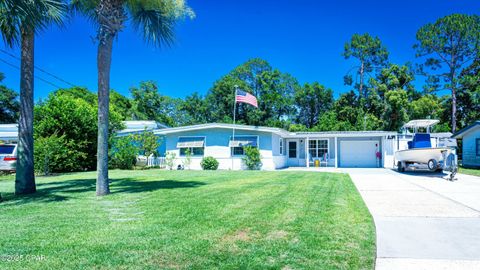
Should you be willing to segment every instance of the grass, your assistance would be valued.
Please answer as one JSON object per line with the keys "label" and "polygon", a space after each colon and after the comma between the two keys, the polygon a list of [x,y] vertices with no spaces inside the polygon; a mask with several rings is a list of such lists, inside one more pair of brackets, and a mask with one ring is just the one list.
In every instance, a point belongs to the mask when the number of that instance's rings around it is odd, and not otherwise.
{"label": "grass", "polygon": [[375,257],[375,237],[372,219],[348,175],[310,172],[216,172],[148,170],[144,171],[110,171],[112,195],[101,197],[95,197],[95,173],[89,172],[37,178],[38,193],[29,197],[13,196],[13,176],[0,176],[0,187],[4,200],[0,205],[0,269],[251,269],[373,269]]}
{"label": "grass", "polygon": [[459,169],[459,173],[471,175],[475,176],[479,176],[480,178],[480,169],[473,169],[461,167]]}

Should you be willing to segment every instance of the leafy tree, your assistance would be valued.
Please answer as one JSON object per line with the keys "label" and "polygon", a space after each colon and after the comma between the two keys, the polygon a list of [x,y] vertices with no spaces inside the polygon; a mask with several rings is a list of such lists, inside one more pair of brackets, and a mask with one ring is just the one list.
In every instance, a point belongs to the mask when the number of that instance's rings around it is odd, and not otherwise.
{"label": "leafy tree", "polygon": [[[82,97],[74,97],[78,92],[78,88],[74,88],[71,93],[67,90],[63,90],[55,92],[49,95],[48,99],[38,104],[35,108],[35,117],[34,121],[35,127],[35,139],[48,138],[55,134],[64,140],[69,151],[79,153],[75,162],[75,167],[56,168],[56,171],[89,170],[95,169],[96,145],[97,129],[96,125],[97,113],[97,107],[96,102],[90,103],[83,98],[88,95],[86,91]],[[109,132],[111,134],[117,130],[122,128],[122,124],[120,120],[120,116],[112,110],[110,119]]]}
{"label": "leafy tree", "polygon": [[346,123],[348,123],[347,126],[354,127],[356,126],[358,115],[363,115],[363,112],[359,105],[360,104],[359,99],[353,91],[341,94],[334,104],[334,110],[337,117],[337,120]]}
{"label": "leafy tree", "polygon": [[211,109],[209,115],[210,121],[232,123],[235,87],[236,85],[242,90],[251,93],[256,96],[259,106],[258,110],[248,105],[238,104],[236,114],[237,123],[253,125],[268,125],[280,127],[285,127],[289,118],[291,118],[294,112],[293,101],[295,91],[299,87],[298,83],[292,76],[274,69],[265,61],[260,59],[252,59],[239,66],[216,82],[213,87],[209,90],[205,100]]}
{"label": "leafy tree", "polygon": [[[348,41],[345,45],[344,51],[342,55],[347,59],[351,57],[356,58],[360,62],[359,66],[355,67],[360,78],[360,82],[354,86],[358,89],[360,97],[365,97],[366,93],[364,93],[365,75],[372,72],[376,68],[385,66],[388,59],[388,51],[383,45],[378,37],[372,37],[369,33],[364,34],[354,34],[349,43]],[[352,85],[353,83],[352,75],[348,74],[344,77],[346,85]]]}
{"label": "leafy tree", "polygon": [[323,114],[332,109],[334,103],[333,92],[331,89],[328,89],[316,82],[312,84],[306,84],[295,93],[295,105],[298,107],[297,122],[302,124],[306,126],[307,128],[311,128],[318,124],[320,118]]}
{"label": "leafy tree", "polygon": [[375,90],[380,96],[383,99],[387,91],[395,89],[402,89],[407,92],[409,101],[412,101],[420,97],[420,93],[416,91],[415,86],[412,84],[415,80],[415,76],[413,71],[408,65],[404,65],[390,64],[379,72],[376,77],[370,79],[370,91]]}
{"label": "leafy tree", "polygon": [[132,109],[132,103],[130,99],[122,95],[116,91],[111,89],[110,94],[110,100],[113,108],[120,116],[122,121],[123,120],[128,120],[132,119],[133,114]]}
{"label": "leafy tree", "polygon": [[176,20],[185,16],[194,17],[194,13],[186,4],[184,0],[164,0],[160,1],[128,0],[73,0],[73,6],[79,11],[83,13],[93,21],[97,27],[98,50],[97,57],[98,79],[98,129],[97,164],[97,196],[109,194],[108,165],[108,138],[110,75],[110,71],[113,43],[121,30],[125,27],[126,21],[130,18],[133,26],[143,34],[143,38],[149,43],[156,45],[171,44],[174,39],[174,29]]}
{"label": "leafy tree", "polygon": [[21,52],[20,83],[20,105],[18,157],[15,184],[15,194],[27,194],[36,192],[34,169],[34,158],[33,121],[34,99],[33,95],[34,87],[34,40],[35,34],[49,26],[50,23],[60,23],[67,10],[67,5],[61,0],[42,0],[30,1],[4,0],[0,2],[0,29],[4,41],[8,47],[14,47],[19,44]]}
{"label": "leafy tree", "polygon": [[460,86],[457,93],[458,105],[458,115],[460,128],[464,127],[470,124],[475,121],[480,119],[480,54],[477,59],[468,67],[464,69],[461,73]]}
{"label": "leafy tree", "polygon": [[178,124],[182,123],[181,118],[178,113],[180,105],[178,100],[162,95],[158,92],[158,88],[155,82],[149,81],[141,82],[139,88],[133,87],[130,90],[132,97],[132,106],[134,119],[143,120],[155,120],[169,126],[175,126]]}
{"label": "leafy tree", "polygon": [[291,124],[290,126],[289,124],[288,130],[291,132],[301,132],[308,131],[308,129],[305,125],[301,124]]}
{"label": "leafy tree", "polygon": [[427,24],[418,30],[416,36],[418,42],[414,47],[417,51],[417,57],[421,57],[425,59],[424,63],[420,67],[421,72],[436,79],[430,79],[439,84],[441,79],[445,88],[451,90],[451,129],[454,133],[457,129],[457,93],[459,85],[460,73],[461,69],[469,65],[477,57],[480,52],[480,16],[476,15],[454,14],[438,19],[436,22]]}
{"label": "leafy tree", "polygon": [[386,130],[392,131],[396,131],[400,129],[404,123],[408,120],[408,108],[409,106],[408,95],[406,91],[402,89],[389,90],[385,95],[385,99],[387,108],[385,115]]}
{"label": "leafy tree", "polygon": [[197,92],[194,93],[186,97],[184,101],[181,104],[179,109],[187,116],[186,124],[198,124],[205,123],[209,122],[211,117],[209,113],[210,111],[209,106],[205,99]]}
{"label": "leafy tree", "polygon": [[344,126],[348,126],[349,125],[345,125],[345,123],[338,121],[336,113],[332,110],[324,113],[320,116],[319,120],[316,126],[312,128],[312,131],[342,131]]}
{"label": "leafy tree", "polygon": [[97,98],[96,94],[83,87],[71,87],[73,88],[60,89],[56,91],[55,91],[54,95],[57,96],[65,96],[69,97],[73,99],[81,99],[90,104],[96,104],[97,102]]}
{"label": "leafy tree", "polygon": [[442,106],[441,101],[436,95],[428,94],[412,102],[411,101],[410,112],[409,114],[411,119],[439,119],[443,113],[444,110]]}
{"label": "leafy tree", "polygon": [[133,141],[134,139],[136,145],[138,145],[139,151],[138,155],[139,154],[144,155],[148,157],[152,154],[156,157],[159,155],[158,150],[160,146],[161,142],[160,143],[160,138],[153,133],[153,132],[145,130],[146,131],[133,135]]}
{"label": "leafy tree", "polygon": [[[15,123],[18,121],[19,107],[20,107],[18,99],[18,94],[14,91],[8,88],[4,85],[0,85],[0,123]],[[2,82],[4,78],[4,74],[0,73],[0,82]]]}

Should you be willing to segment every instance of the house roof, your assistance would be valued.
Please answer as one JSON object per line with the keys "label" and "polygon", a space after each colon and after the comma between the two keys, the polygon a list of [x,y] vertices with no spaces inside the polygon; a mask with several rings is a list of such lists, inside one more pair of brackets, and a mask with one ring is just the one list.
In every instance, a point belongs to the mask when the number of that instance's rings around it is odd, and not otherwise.
{"label": "house roof", "polygon": [[325,131],[323,132],[301,132],[291,133],[292,138],[293,137],[347,137],[363,137],[367,136],[372,137],[389,136],[393,136],[398,134],[397,132],[383,131]]}
{"label": "house roof", "polygon": [[473,128],[480,126],[480,120],[477,120],[470,125],[460,130],[452,135],[452,137],[457,139],[458,138],[462,138],[465,133],[469,131]]}
{"label": "house roof", "polygon": [[117,132],[118,135],[123,135],[131,133],[141,132],[145,130],[145,129],[151,131],[155,130],[160,129],[168,128],[168,126],[162,124],[155,121],[146,121],[142,120],[140,121],[133,120],[129,121],[125,121],[121,122],[125,125],[126,128]]}
{"label": "house roof", "polygon": [[205,129],[219,128],[222,129],[231,129],[252,131],[264,132],[268,132],[280,135],[286,136],[290,133],[284,129],[267,127],[258,126],[240,125],[236,124],[216,123],[206,123],[208,124],[203,124],[187,126],[178,127],[155,130],[154,133],[160,135],[164,135],[174,133],[189,131],[193,131]]}
{"label": "house roof", "polygon": [[158,135],[165,135],[169,134],[189,131],[193,131],[205,129],[219,128],[224,129],[231,129],[251,131],[267,132],[279,135],[285,137],[309,137],[307,136],[316,137],[353,137],[376,136],[381,136],[396,135],[398,132],[376,131],[339,131],[317,132],[290,132],[280,128],[276,128],[259,126],[239,125],[237,124],[215,123],[207,123],[209,124],[204,124],[171,128],[163,129],[159,130],[155,130],[154,133]]}

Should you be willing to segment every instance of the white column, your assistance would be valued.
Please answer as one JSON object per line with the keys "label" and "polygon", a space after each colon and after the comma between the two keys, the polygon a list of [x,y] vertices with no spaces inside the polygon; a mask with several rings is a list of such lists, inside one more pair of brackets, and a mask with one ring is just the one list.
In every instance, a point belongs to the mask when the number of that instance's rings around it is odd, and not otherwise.
{"label": "white column", "polygon": [[334,143],[335,147],[335,168],[338,168],[338,151],[337,142],[338,137],[335,137]]}
{"label": "white column", "polygon": [[309,144],[309,137],[307,137],[305,143],[305,153],[306,163],[306,167],[309,168],[309,150],[308,152],[309,148],[308,150]]}

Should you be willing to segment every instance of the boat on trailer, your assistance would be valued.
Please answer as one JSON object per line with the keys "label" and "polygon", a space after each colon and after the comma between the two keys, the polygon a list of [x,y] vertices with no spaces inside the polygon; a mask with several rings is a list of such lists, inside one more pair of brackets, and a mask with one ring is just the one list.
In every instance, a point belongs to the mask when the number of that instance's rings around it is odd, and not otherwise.
{"label": "boat on trailer", "polygon": [[456,172],[457,168],[457,156],[455,151],[456,143],[449,143],[435,147],[432,147],[430,134],[433,126],[440,122],[438,120],[426,119],[424,120],[413,120],[404,125],[402,128],[404,134],[409,134],[409,132],[413,130],[413,136],[412,140],[407,142],[408,149],[397,151],[394,156],[398,172],[404,172],[407,167],[423,168],[425,167],[432,171],[445,171]]}

